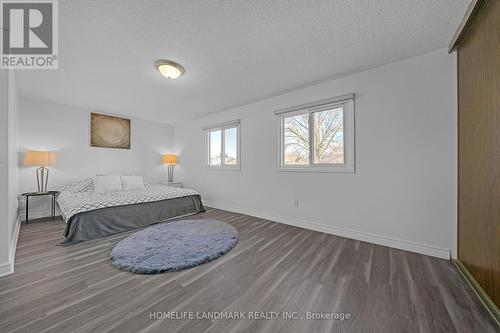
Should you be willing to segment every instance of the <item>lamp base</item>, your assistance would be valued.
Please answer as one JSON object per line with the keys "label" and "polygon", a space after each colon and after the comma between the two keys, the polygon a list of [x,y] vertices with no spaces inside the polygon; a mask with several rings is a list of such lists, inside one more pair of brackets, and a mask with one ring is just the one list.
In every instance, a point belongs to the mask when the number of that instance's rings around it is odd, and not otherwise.
{"label": "lamp base", "polygon": [[168,182],[171,183],[173,182],[173,178],[174,166],[173,164],[169,164],[168,167],[167,171],[168,173]]}
{"label": "lamp base", "polygon": [[47,193],[49,171],[45,166],[44,168],[43,166],[36,169],[36,174],[38,190],[37,193]]}

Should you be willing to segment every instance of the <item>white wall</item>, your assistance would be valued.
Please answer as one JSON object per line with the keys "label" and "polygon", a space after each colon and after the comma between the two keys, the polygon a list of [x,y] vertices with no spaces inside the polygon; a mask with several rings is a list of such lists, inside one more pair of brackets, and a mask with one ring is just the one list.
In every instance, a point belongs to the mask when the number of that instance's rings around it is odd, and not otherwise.
{"label": "white wall", "polygon": [[12,273],[17,238],[17,234],[19,230],[17,197],[18,187],[18,164],[17,160],[18,136],[18,99],[14,71],[0,70],[0,276]]}
{"label": "white wall", "polygon": [[9,167],[8,192],[8,202],[9,208],[10,234],[11,250],[15,250],[15,242],[17,239],[17,233],[19,232],[18,217],[18,203],[17,196],[19,192],[19,165],[18,160],[19,138],[19,99],[14,72],[11,70],[9,77],[9,105],[8,134],[9,138],[8,145]]}
{"label": "white wall", "polygon": [[8,215],[8,170],[9,166],[8,155],[8,110],[9,78],[8,71],[4,70],[0,70],[0,275],[9,268],[5,266],[9,260],[10,234],[10,223]]}
{"label": "white wall", "polygon": [[[456,247],[456,152],[457,148],[456,89],[456,58],[442,49],[428,54],[267,99],[248,105],[203,117],[176,127],[176,138],[182,169],[176,174],[187,185],[200,191],[206,204],[231,210],[249,213],[283,222],[446,258],[450,249],[454,251]],[[356,173],[352,174],[276,172],[277,130],[274,110],[330,97],[346,94],[355,92],[356,142]],[[204,135],[201,126],[232,120],[241,117],[241,171],[208,170],[204,168]],[[299,200],[299,208],[293,208],[293,200]]]}
{"label": "white wall", "polygon": [[[57,154],[56,164],[50,168],[49,189],[59,189],[66,184],[86,178],[90,178],[98,174],[136,174],[157,180],[166,179],[166,168],[161,163],[161,154],[173,151],[174,131],[173,126],[137,119],[131,119],[131,150],[90,147],[90,113],[101,111],[83,109],[74,107],[21,97],[20,102],[20,150],[54,150]],[[35,167],[20,167],[20,192],[36,191]],[[43,198],[34,198],[30,203],[30,212],[33,212],[33,217],[39,217],[47,213],[51,207],[47,196]],[[22,210],[25,203],[22,201]]]}

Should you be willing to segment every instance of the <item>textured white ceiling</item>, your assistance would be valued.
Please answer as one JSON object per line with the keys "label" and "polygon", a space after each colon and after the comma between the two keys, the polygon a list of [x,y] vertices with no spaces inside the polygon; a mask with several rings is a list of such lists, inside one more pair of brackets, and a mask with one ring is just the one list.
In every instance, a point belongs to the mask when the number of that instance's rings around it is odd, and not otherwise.
{"label": "textured white ceiling", "polygon": [[[176,123],[192,117],[245,104],[285,91],[312,83],[386,64],[446,47],[471,0],[347,0],[313,1],[301,0],[164,1],[59,0],[60,20],[60,61],[58,70],[18,71],[18,81],[21,94],[25,96],[166,123]],[[180,78],[173,81],[164,79],[153,67],[154,60],[163,58],[173,60],[183,65],[187,72]]]}

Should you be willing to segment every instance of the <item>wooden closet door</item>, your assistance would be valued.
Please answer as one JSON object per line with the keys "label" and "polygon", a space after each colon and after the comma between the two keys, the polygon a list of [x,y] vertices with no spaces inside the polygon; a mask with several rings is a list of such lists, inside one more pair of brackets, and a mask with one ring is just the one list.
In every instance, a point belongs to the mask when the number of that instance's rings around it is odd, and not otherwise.
{"label": "wooden closet door", "polygon": [[458,48],[458,204],[458,257],[480,285],[495,303],[500,307],[500,81],[500,0],[490,0],[481,8]]}

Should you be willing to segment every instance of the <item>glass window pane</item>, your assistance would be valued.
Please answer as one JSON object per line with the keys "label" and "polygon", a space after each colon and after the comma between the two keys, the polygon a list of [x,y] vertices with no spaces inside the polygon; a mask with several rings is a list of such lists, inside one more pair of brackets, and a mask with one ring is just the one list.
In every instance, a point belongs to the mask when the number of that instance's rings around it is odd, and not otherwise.
{"label": "glass window pane", "polygon": [[314,150],[314,163],[320,163],[324,164],[333,163],[344,163],[344,143],[343,120],[343,108],[338,108],[334,109],[313,113],[314,125],[314,140],[313,144]]}
{"label": "glass window pane", "polygon": [[237,160],[237,129],[236,127],[234,128],[229,128],[224,130],[225,154],[224,163],[230,165],[236,165],[238,161]]}
{"label": "glass window pane", "polygon": [[214,131],[210,131],[209,134],[210,142],[209,161],[209,165],[221,165],[221,130],[218,130]]}
{"label": "glass window pane", "polygon": [[283,163],[286,165],[303,165],[309,163],[309,114],[302,114],[300,115],[292,116],[284,118],[284,159]]}

